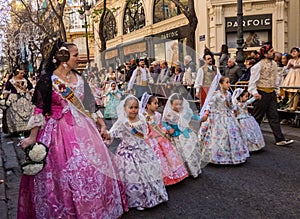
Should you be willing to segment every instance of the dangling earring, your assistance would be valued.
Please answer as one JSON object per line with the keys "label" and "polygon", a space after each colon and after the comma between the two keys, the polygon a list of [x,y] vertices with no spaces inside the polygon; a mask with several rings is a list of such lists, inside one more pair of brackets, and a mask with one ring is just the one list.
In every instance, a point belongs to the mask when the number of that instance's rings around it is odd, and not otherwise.
{"label": "dangling earring", "polygon": [[65,62],[64,61],[63,66],[65,69],[68,67],[68,64]]}

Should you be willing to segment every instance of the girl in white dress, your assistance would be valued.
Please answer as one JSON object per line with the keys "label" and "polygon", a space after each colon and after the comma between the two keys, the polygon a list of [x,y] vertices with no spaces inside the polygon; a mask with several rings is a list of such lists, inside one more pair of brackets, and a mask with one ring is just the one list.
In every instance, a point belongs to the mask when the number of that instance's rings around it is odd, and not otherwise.
{"label": "girl in white dress", "polygon": [[150,208],[169,199],[164,184],[160,164],[156,156],[154,151],[150,146],[146,144],[145,139],[147,136],[147,123],[143,117],[144,116],[139,115],[139,100],[131,94],[121,101],[117,109],[118,115],[118,119],[110,130],[109,132],[110,138],[121,138],[122,140],[117,149],[115,159],[119,170],[120,178],[124,185],[128,202],[129,208],[137,208],[137,210],[142,210],[145,208]]}
{"label": "girl in white dress", "polygon": [[255,151],[261,150],[265,145],[265,143],[260,127],[253,116],[248,112],[247,107],[249,105],[255,101],[254,97],[253,96],[250,100],[249,97],[249,93],[248,91],[241,88],[237,88],[234,92],[232,97],[232,101],[235,107],[237,114],[237,118],[239,122],[241,129],[242,135],[245,139],[247,141],[247,145],[250,152]]}
{"label": "girl in white dress", "polygon": [[215,91],[211,98],[208,101],[202,120],[203,122],[200,127],[199,134],[200,143],[203,159],[208,162],[216,164],[235,164],[244,163],[249,156],[249,151],[240,129],[239,124],[233,112],[233,108],[231,100],[231,95],[229,91],[230,85],[229,78],[222,76],[219,81],[220,90]]}

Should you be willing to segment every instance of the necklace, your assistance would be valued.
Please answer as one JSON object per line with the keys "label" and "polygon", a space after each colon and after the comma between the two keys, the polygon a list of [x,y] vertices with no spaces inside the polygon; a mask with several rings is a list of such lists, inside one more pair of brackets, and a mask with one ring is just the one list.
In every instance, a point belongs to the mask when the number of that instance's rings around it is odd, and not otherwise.
{"label": "necklace", "polygon": [[68,83],[70,82],[71,74],[71,72],[67,72],[65,76],[63,73],[59,73],[55,72],[56,75],[64,81]]}

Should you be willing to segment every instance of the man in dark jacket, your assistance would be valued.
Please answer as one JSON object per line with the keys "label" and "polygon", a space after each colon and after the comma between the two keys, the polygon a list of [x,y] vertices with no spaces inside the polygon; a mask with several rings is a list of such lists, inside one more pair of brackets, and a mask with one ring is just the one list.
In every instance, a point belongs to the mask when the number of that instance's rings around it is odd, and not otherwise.
{"label": "man in dark jacket", "polygon": [[229,58],[228,61],[227,65],[224,70],[224,75],[230,78],[230,84],[232,84],[232,85],[236,83],[242,75],[243,73],[241,68],[236,64],[236,60],[233,58]]}

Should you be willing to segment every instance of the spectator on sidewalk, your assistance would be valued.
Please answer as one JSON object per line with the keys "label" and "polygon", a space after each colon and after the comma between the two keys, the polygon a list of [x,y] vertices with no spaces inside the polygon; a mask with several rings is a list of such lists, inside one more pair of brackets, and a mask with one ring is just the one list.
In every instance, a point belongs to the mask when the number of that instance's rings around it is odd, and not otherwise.
{"label": "spectator on sidewalk", "polygon": [[256,62],[253,58],[249,57],[248,57],[245,62],[246,69],[245,71],[239,79],[239,81],[249,81],[251,73],[251,68]]}
{"label": "spectator on sidewalk", "polygon": [[200,104],[202,107],[204,103],[209,89],[211,84],[215,77],[219,72],[218,68],[217,67],[213,65],[211,56],[207,54],[208,55],[204,55],[205,63],[205,65],[199,68],[198,71],[197,76],[195,81],[196,97],[200,99]]}
{"label": "spectator on sidewalk", "polygon": [[168,67],[168,63],[166,61],[162,61],[161,63],[161,67],[160,72],[157,79],[157,84],[169,82],[168,81],[171,75],[170,68]]}
{"label": "spectator on sidewalk", "polygon": [[273,60],[274,56],[274,49],[271,44],[266,44],[260,48],[260,52],[261,60],[255,65],[251,68],[251,73],[248,90],[254,97],[256,100],[253,104],[254,107],[253,116],[260,125],[265,114],[266,114],[268,120],[271,128],[274,135],[277,146],[285,146],[290,144],[294,142],[293,140],[288,140],[283,136],[281,128],[280,123],[279,117],[277,109],[277,98],[276,91],[278,91],[279,85],[277,66],[276,62]]}
{"label": "spectator on sidewalk", "polygon": [[227,64],[227,65],[224,70],[224,76],[229,77],[230,79],[230,84],[234,85],[239,79],[242,75],[243,74],[242,70],[236,63],[236,62],[235,58],[229,58]]}

